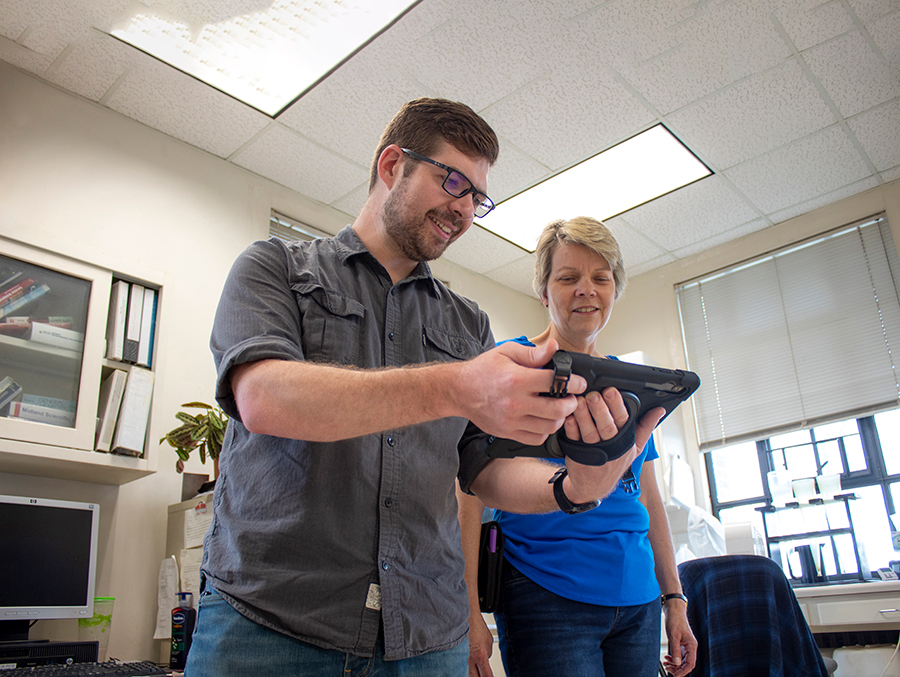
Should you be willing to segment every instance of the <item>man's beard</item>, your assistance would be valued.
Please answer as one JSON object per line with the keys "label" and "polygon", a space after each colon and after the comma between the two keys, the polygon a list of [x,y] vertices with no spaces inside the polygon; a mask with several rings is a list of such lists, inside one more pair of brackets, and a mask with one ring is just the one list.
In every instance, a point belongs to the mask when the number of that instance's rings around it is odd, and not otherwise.
{"label": "man's beard", "polygon": [[418,219],[406,213],[405,209],[407,201],[408,184],[404,182],[395,190],[389,194],[382,208],[382,218],[386,232],[405,256],[412,261],[430,261],[438,259],[458,234],[447,241],[441,240],[435,245],[429,245],[428,229],[436,226],[431,222],[430,215],[440,216],[444,221],[449,221],[458,229],[460,225],[459,218],[452,214],[431,209],[424,217]]}

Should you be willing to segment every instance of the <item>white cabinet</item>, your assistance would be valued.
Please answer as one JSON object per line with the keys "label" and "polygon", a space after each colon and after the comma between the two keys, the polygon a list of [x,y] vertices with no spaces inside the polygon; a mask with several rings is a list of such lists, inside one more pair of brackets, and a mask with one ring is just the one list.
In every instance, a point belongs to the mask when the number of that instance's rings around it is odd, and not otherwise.
{"label": "white cabinet", "polygon": [[813,633],[832,632],[843,632],[890,629],[900,629],[900,581],[869,581],[838,585],[816,586],[793,589]]}
{"label": "white cabinet", "polygon": [[[0,471],[120,485],[154,472],[156,468],[155,445],[145,445],[143,457],[132,457],[94,451],[101,380],[113,367],[129,371],[130,365],[105,359],[110,292],[114,278],[129,279],[126,271],[113,271],[0,237],[0,284],[15,275],[19,276],[0,290],[0,298],[19,281],[27,282],[27,287],[41,290],[32,301],[19,306],[9,302],[0,307],[0,380],[8,377],[22,388],[17,401],[51,409],[53,418],[43,421],[27,420],[4,406],[0,411],[8,415],[0,417]],[[35,320],[23,333],[11,326],[10,317]],[[38,336],[35,326],[62,328],[48,339]],[[160,285],[152,280],[139,281],[158,290]]]}

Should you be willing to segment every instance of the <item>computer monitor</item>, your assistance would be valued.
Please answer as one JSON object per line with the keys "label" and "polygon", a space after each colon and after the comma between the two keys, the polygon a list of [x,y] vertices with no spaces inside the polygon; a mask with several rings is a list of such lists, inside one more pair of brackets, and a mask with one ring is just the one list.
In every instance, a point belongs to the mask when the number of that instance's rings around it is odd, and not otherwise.
{"label": "computer monitor", "polygon": [[93,614],[99,520],[99,504],[4,495],[0,495],[0,641],[28,640],[28,629],[34,621],[45,619],[90,618]]}

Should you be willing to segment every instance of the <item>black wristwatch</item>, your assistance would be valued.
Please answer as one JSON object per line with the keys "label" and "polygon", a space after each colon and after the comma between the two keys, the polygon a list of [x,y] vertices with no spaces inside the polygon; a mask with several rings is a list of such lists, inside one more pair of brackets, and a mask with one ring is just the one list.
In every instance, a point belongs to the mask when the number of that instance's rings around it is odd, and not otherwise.
{"label": "black wristwatch", "polygon": [[567,470],[564,466],[552,476],[548,483],[553,484],[553,491],[555,499],[561,511],[571,515],[586,512],[600,506],[600,501],[596,500],[578,504],[572,503],[564,493],[562,485],[564,479],[567,475]]}
{"label": "black wristwatch", "polygon": [[681,593],[670,593],[661,595],[661,602],[663,606],[671,599],[679,599],[683,601],[687,605],[688,601],[687,597]]}

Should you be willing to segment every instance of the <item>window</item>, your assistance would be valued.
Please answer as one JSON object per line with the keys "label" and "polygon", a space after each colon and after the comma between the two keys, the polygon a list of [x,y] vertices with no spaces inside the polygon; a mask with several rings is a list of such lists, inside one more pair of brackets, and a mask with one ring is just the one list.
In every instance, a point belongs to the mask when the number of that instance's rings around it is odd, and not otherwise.
{"label": "window", "polygon": [[773,549],[772,556],[783,565],[787,576],[799,577],[799,558],[793,550],[796,546],[810,545],[816,561],[821,557],[828,580],[859,579],[853,540],[859,544],[864,574],[900,559],[900,541],[895,551],[893,543],[898,537],[895,521],[900,495],[900,408],[869,416],[844,420],[712,450],[705,455],[713,512],[723,523],[754,522],[763,532],[762,513],[755,509],[774,502],[769,473],[781,470],[790,480],[814,477],[820,474],[840,473],[842,493],[858,497],[847,502],[850,512],[849,522],[843,503],[771,513],[766,516],[769,537],[845,529],[847,533],[790,541],[788,545]]}
{"label": "window", "polygon": [[269,237],[274,237],[286,242],[290,242],[298,240],[313,240],[325,237],[330,237],[330,234],[286,216],[272,210],[270,217]]}
{"label": "window", "polygon": [[856,418],[897,407],[900,401],[900,298],[895,280],[900,282],[900,264],[886,219],[880,215],[680,285],[676,289],[689,369],[698,373],[703,384],[692,399],[701,449],[710,449],[743,441],[753,441],[838,420]]}

